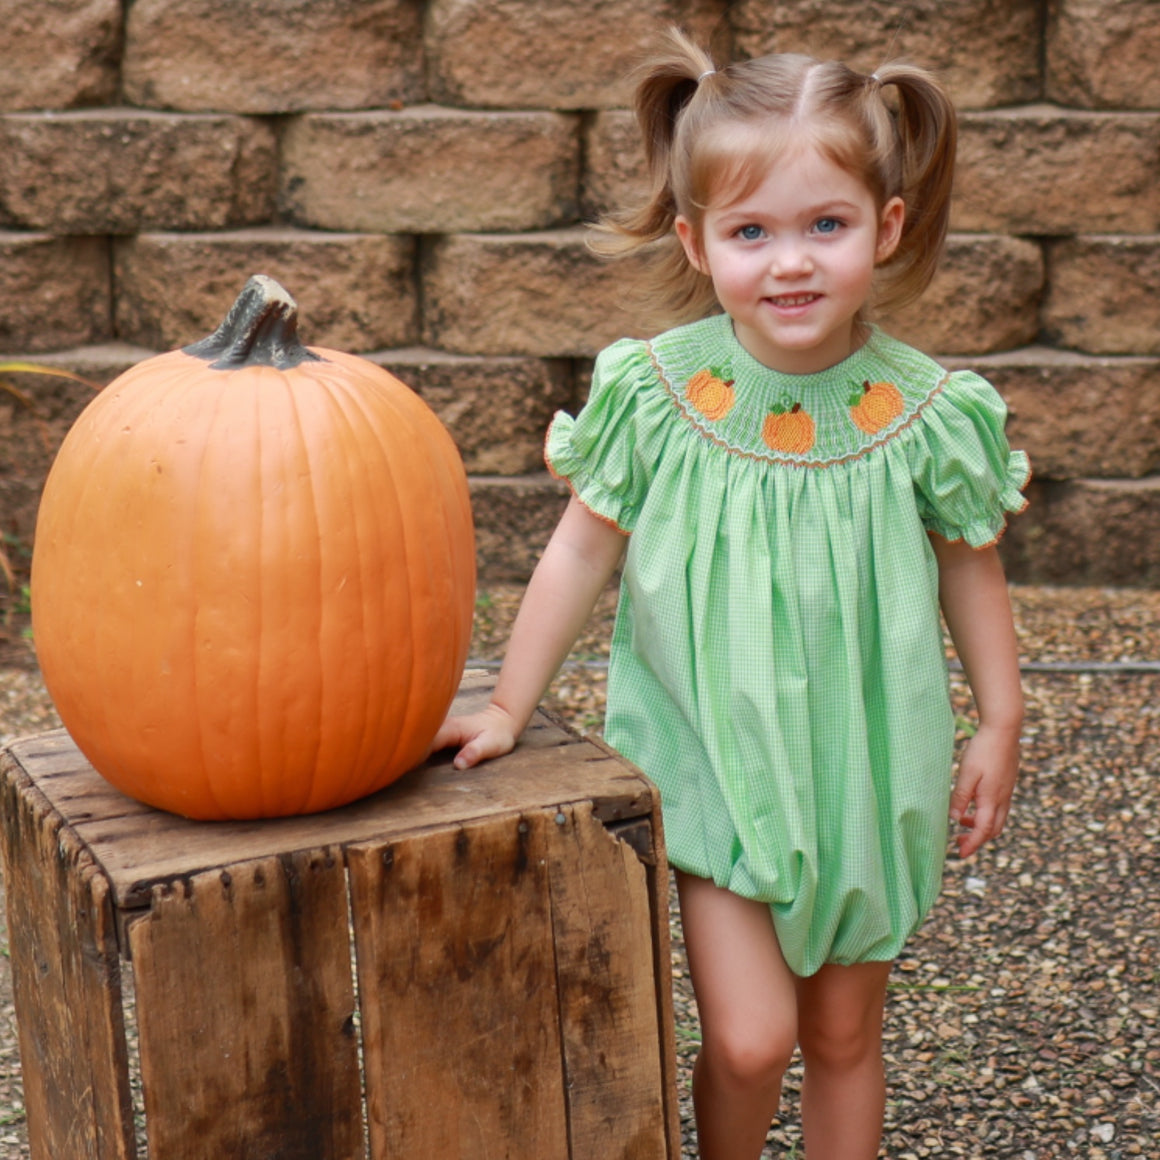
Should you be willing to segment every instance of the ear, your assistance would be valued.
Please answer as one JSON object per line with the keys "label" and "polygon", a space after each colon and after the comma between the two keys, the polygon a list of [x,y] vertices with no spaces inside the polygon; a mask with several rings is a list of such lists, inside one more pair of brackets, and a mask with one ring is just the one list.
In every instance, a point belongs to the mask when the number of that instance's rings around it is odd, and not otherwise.
{"label": "ear", "polygon": [[883,208],[880,218],[875,256],[876,263],[883,263],[893,255],[899,243],[905,219],[905,204],[901,198],[896,196],[890,199]]}
{"label": "ear", "polygon": [[674,228],[684,250],[689,263],[697,270],[703,274],[708,275],[709,271],[707,264],[704,259],[697,233],[689,219],[682,215],[678,215],[674,221]]}

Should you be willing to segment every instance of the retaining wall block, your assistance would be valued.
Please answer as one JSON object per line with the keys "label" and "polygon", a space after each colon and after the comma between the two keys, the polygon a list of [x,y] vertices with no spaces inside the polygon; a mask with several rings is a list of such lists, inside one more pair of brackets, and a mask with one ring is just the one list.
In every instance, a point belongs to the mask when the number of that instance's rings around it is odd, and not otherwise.
{"label": "retaining wall block", "polygon": [[0,1],[0,22],[4,30],[5,55],[0,75],[0,110],[62,109],[112,102],[116,97],[118,86],[118,53],[122,24],[121,0],[36,0],[35,4],[18,0]]}
{"label": "retaining wall block", "polygon": [[1038,0],[830,0],[822,5],[818,0],[740,0],[730,9],[736,44],[741,53],[749,58],[772,52],[802,52],[825,59],[839,59],[868,74],[889,59],[902,58],[937,72],[960,108],[980,108],[1039,100],[1042,95],[1039,67],[1041,20]]}
{"label": "retaining wall block", "polygon": [[952,208],[952,227],[961,231],[1008,232],[1047,236],[1084,232],[1096,221],[1105,232],[1150,233],[1160,228],[1160,113],[1076,111],[1042,105],[961,115],[955,199]]}
{"label": "retaining wall block", "polygon": [[1033,481],[1028,490],[1029,507],[1010,522],[1000,547],[1010,581],[1031,584],[1119,585],[1160,585],[1160,477],[1153,476],[1140,480],[1115,480]]}
{"label": "retaining wall block", "polygon": [[112,336],[109,249],[106,239],[90,237],[54,237],[47,234],[0,231],[0,352],[41,352],[106,340]]}
{"label": "retaining wall block", "polygon": [[631,271],[631,260],[611,262],[590,253],[584,228],[573,229],[509,235],[461,234],[436,239],[423,258],[424,343],[458,353],[491,355],[512,354],[552,357],[588,356],[620,336],[642,336],[626,301],[626,280]]}
{"label": "retaining wall block", "polygon": [[263,272],[283,283],[300,305],[300,333],[305,343],[354,352],[415,343],[418,331],[413,238],[385,235],[313,233],[276,226],[220,233],[155,233],[117,240],[114,253],[115,313],[118,336],[125,340],[161,350],[184,346],[214,331],[250,275]]}
{"label": "retaining wall block", "polygon": [[65,434],[98,389],[153,352],[112,342],[43,354],[30,348],[5,357],[72,372],[84,377],[92,386],[59,377],[5,372],[4,380],[20,392],[22,399],[0,392],[0,530],[14,537],[9,551],[16,562],[26,564],[30,557],[39,499],[45,478]]}
{"label": "retaining wall block", "polygon": [[480,582],[527,582],[568,501],[569,491],[565,484],[543,471],[539,474],[514,477],[484,476],[468,477],[475,527],[477,565]]}
{"label": "retaining wall block", "polygon": [[951,234],[948,238],[945,253],[935,278],[918,302],[882,320],[887,332],[926,351],[961,354],[982,354],[1016,347],[1035,341],[1039,327],[1038,309],[1044,281],[1044,261],[1039,244],[1011,236]]}
{"label": "retaining wall block", "polygon": [[663,32],[670,24],[682,25],[701,40],[726,31],[724,0],[598,0],[582,5],[565,0],[429,0],[427,22],[428,81],[431,99],[446,104],[483,108],[547,108],[565,110],[610,108],[631,103],[631,70],[659,44]]}
{"label": "retaining wall block", "polygon": [[1160,5],[1154,0],[1049,0],[1046,40],[1046,98],[1067,105],[1096,108],[1156,109],[1160,104]]}
{"label": "retaining wall block", "polygon": [[572,407],[574,396],[574,375],[570,360],[505,357],[485,358],[452,355],[422,347],[372,353],[369,357],[411,387],[429,404],[454,437],[468,473],[484,475],[515,475],[544,471],[543,447],[546,430],[555,411]]}
{"label": "retaining wall block", "polygon": [[416,0],[195,0],[135,0],[128,10],[123,68],[126,99],[135,105],[193,111],[212,110],[242,113],[280,113],[311,109],[351,109],[384,106],[393,101],[418,101],[424,98],[422,39],[423,4]]}
{"label": "retaining wall block", "polygon": [[634,114],[629,110],[607,110],[596,113],[586,124],[584,138],[585,166],[581,199],[585,220],[596,220],[603,214],[620,211],[642,200],[648,191],[641,136]]}
{"label": "retaining wall block", "polygon": [[1012,445],[1028,451],[1035,479],[1112,478],[1140,478],[1160,472],[1160,358],[1090,356],[1033,346],[981,358],[950,357],[939,360],[950,369],[971,369],[984,376],[1000,391],[1009,406],[1008,436]]}
{"label": "retaining wall block", "polygon": [[1043,313],[1045,335],[1057,344],[1096,353],[1160,354],[1160,234],[1128,236],[1082,235],[1053,242],[1047,249],[1049,275]]}
{"label": "retaining wall block", "polygon": [[256,119],[223,115],[164,114],[119,108],[53,113],[22,113],[0,116],[0,223],[61,233],[128,234],[150,229],[221,229],[268,219],[274,208],[275,143],[273,127]]}
{"label": "retaining wall block", "polygon": [[302,225],[333,229],[431,233],[532,230],[555,226],[576,219],[579,172],[579,125],[575,116],[546,112],[484,112],[422,106],[399,111],[305,115],[288,124],[282,143],[282,207],[291,219]]}

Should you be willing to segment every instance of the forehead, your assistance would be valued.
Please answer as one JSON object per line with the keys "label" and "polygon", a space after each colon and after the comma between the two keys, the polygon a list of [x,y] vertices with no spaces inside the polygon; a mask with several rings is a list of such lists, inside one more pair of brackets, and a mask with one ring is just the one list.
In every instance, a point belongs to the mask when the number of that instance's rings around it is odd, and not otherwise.
{"label": "forehead", "polygon": [[837,159],[825,141],[812,134],[770,134],[754,131],[745,136],[739,136],[710,172],[703,193],[705,209],[724,210],[771,198],[787,204],[810,204],[841,200],[861,201],[870,195],[865,182]]}

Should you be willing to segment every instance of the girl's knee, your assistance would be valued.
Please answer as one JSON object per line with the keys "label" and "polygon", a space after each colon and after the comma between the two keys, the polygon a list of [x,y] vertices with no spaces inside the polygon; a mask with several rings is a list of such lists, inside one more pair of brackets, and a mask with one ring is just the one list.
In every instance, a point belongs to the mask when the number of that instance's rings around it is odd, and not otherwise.
{"label": "girl's knee", "polygon": [[713,1033],[706,1029],[701,1056],[704,1066],[711,1068],[721,1080],[736,1088],[761,1088],[780,1081],[791,1061],[796,1045],[796,1030],[793,1026],[761,1027],[741,1025]]}
{"label": "girl's knee", "polygon": [[810,1020],[801,1029],[800,1044],[805,1066],[820,1066],[832,1071],[853,1070],[881,1056],[881,1024],[872,1020],[862,1021],[823,1020]]}
{"label": "girl's knee", "polygon": [[827,966],[811,978],[799,983],[799,1037],[803,1058],[808,1066],[812,1063],[834,1070],[848,1070],[880,1058],[886,986],[891,966],[884,964],[860,964],[852,967]]}

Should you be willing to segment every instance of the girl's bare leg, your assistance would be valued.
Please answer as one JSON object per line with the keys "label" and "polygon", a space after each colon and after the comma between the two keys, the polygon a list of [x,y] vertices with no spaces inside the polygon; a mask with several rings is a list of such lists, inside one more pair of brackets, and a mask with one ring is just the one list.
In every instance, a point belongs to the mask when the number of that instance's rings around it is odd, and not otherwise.
{"label": "girl's bare leg", "polygon": [[797,1029],[794,977],[780,952],[768,906],[741,898],[707,880],[677,872],[684,936],[702,1032],[702,1046],[694,1068],[693,1093],[701,1160],[758,1160],[780,1099],[782,1077],[794,1051]]}
{"label": "girl's bare leg", "polygon": [[802,1096],[803,1132],[808,1160],[873,1160],[879,1153],[885,1102],[885,1083],[881,1044],[886,987],[892,964],[887,962],[840,966],[829,963],[812,977],[797,980],[799,1038],[805,1067]]}

